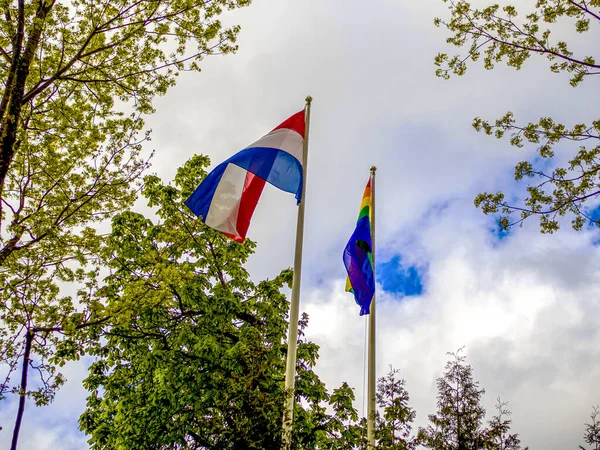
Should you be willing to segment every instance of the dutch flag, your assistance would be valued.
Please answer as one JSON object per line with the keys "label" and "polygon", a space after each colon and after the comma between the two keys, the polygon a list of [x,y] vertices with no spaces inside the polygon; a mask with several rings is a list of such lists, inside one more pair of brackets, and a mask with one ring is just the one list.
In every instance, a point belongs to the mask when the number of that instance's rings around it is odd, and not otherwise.
{"label": "dutch flag", "polygon": [[252,216],[266,182],[286,192],[294,193],[299,204],[301,200],[303,179],[302,157],[305,127],[305,114],[304,109],[290,117],[272,131],[219,165],[203,180],[199,186],[186,201],[186,205],[210,227],[240,242],[244,241]]}

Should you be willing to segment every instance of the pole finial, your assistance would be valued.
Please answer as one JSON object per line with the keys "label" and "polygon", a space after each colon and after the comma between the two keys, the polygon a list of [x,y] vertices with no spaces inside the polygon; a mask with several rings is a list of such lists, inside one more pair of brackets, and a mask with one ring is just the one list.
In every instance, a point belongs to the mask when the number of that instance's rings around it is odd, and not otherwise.
{"label": "pole finial", "polygon": [[312,97],[309,95],[308,95],[305,100],[307,105],[310,105],[312,101]]}
{"label": "pole finial", "polygon": [[375,173],[377,169],[376,166],[375,167],[374,165],[370,167],[370,171],[373,173]]}

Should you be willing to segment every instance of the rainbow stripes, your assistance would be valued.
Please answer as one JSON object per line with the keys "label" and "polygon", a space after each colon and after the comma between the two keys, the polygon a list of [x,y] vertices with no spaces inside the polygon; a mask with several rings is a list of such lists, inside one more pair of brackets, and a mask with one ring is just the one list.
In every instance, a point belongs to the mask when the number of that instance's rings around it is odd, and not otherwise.
{"label": "rainbow stripes", "polygon": [[369,314],[371,301],[375,292],[375,285],[372,250],[371,224],[372,204],[372,195],[371,184],[370,179],[366,186],[361,203],[359,214],[354,232],[344,250],[343,259],[348,275],[346,285],[346,291],[353,293],[355,298],[356,303],[361,307],[360,315]]}

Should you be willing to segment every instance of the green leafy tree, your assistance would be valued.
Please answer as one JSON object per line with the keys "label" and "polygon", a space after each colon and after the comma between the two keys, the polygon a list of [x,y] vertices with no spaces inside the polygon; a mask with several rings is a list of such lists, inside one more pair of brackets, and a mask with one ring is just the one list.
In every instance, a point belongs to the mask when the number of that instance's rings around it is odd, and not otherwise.
{"label": "green leafy tree", "polygon": [[[0,321],[0,363],[8,375],[0,383],[0,398],[13,394],[20,397],[12,448],[16,447],[26,396],[32,396],[38,405],[48,403],[63,379],[55,369],[69,359],[78,359],[83,342],[74,337],[78,329],[99,323],[116,311],[106,311],[95,295],[102,238],[95,232],[99,223],[133,204],[150,156],[142,154],[142,145],[150,136],[144,129],[144,116],[153,112],[152,100],[174,85],[179,72],[187,70],[197,71],[203,56],[233,52],[239,27],[223,28],[219,20],[222,10],[246,5],[250,0],[138,0],[134,1],[116,0],[15,0],[0,2],[0,72],[2,79],[0,98]],[[30,368],[40,374],[39,388],[31,389],[28,384]]]}
{"label": "green leafy tree", "polygon": [[496,413],[489,422],[489,427],[487,432],[485,448],[491,450],[521,450],[522,448],[518,434],[510,434],[510,426],[512,422],[509,417],[512,413],[507,407],[509,402],[504,402],[498,397],[496,407]]}
{"label": "green leafy tree", "polygon": [[[89,436],[92,449],[134,448],[139,449],[253,449],[280,448],[282,430],[288,301],[280,290],[291,283],[292,273],[287,269],[272,280],[254,283],[242,266],[255,247],[250,240],[241,245],[209,228],[186,212],[184,202],[205,174],[206,157],[194,157],[177,172],[173,186],[164,184],[155,176],[146,177],[143,192],[150,206],[156,208],[156,221],[130,211],[114,216],[102,257],[110,272],[98,294],[108,311],[118,311],[106,322],[83,329],[92,345],[89,350],[97,359],[92,365],[84,386],[90,391],[86,410],[80,418],[80,426]],[[354,424],[358,418],[352,404],[355,395],[345,383],[330,395],[313,370],[318,354],[318,346],[306,340],[303,333],[308,321],[305,315],[299,323],[299,336],[293,436],[293,448],[353,448],[362,436],[360,427]],[[333,408],[333,416],[325,411],[327,403]]]}
{"label": "green leafy tree", "polygon": [[479,387],[479,383],[473,380],[471,365],[466,364],[466,357],[461,354],[462,349],[454,353],[448,353],[452,358],[446,365],[444,375],[437,380],[438,390],[437,402],[438,412],[429,416],[430,425],[425,428],[420,428],[418,436],[419,444],[429,449],[436,450],[469,450],[482,449],[486,440],[486,431],[483,426],[483,421],[485,417],[485,410],[480,402],[485,390]]}
{"label": "green leafy tree", "polygon": [[[315,447],[304,447],[307,448],[316,448],[324,450],[361,449],[367,449],[367,425],[366,418],[359,418],[356,410],[353,405],[355,399],[355,395],[352,389],[347,383],[343,383],[341,387],[334,389],[328,400],[330,407],[333,411],[333,415],[328,415],[316,421],[321,430],[317,439]],[[313,412],[317,409],[313,407]]]}
{"label": "green leafy tree", "polygon": [[411,436],[412,424],[416,416],[415,410],[409,406],[409,395],[405,387],[406,382],[403,378],[399,378],[399,370],[391,367],[387,375],[378,379],[377,394],[376,398],[379,409],[377,420],[376,436],[377,440],[377,449],[384,450],[408,450],[416,448],[416,440]]}
{"label": "green leafy tree", "polygon": [[[518,70],[533,56],[547,58],[551,72],[569,74],[571,86],[577,86],[587,79],[594,83],[600,73],[600,63],[595,56],[575,49],[563,37],[580,33],[590,33],[589,41],[593,42],[600,23],[600,0],[537,0],[530,10],[519,12],[516,6],[492,4],[483,9],[473,8],[469,2],[461,0],[443,0],[449,7],[451,17],[447,20],[436,18],[435,25],[444,27],[453,34],[446,41],[454,46],[467,48],[466,54],[451,56],[446,53],[439,53],[435,60],[437,75],[444,78],[465,73],[469,64],[481,60],[485,68],[491,70],[501,62]],[[573,229],[580,230],[588,221],[600,226],[600,217],[590,215],[589,204],[600,197],[600,184],[598,180],[600,144],[600,118],[577,118],[570,124],[559,123],[550,117],[543,117],[535,122],[519,124],[512,113],[508,112],[495,122],[476,118],[473,123],[475,129],[500,139],[508,136],[511,145],[518,147],[526,145],[537,146],[538,157],[532,161],[521,161],[515,167],[515,180],[529,180],[522,203],[507,201],[503,193],[482,193],[475,198],[475,205],[487,214],[500,214],[500,226],[505,229],[532,216],[538,216],[542,233],[551,233],[559,229],[559,219],[563,216],[571,216]],[[567,163],[561,167],[552,161],[557,151],[569,158]],[[572,33],[565,32],[569,26]]]}
{"label": "green leafy tree", "polygon": [[593,407],[591,415],[591,422],[585,424],[585,430],[584,439],[585,443],[589,445],[587,449],[580,445],[580,450],[600,450],[600,408],[596,406],[597,407]]}

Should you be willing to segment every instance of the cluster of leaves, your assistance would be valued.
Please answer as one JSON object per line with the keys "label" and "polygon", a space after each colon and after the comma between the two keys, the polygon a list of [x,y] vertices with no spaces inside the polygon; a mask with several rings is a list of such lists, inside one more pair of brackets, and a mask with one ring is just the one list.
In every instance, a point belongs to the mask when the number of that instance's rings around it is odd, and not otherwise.
{"label": "cluster of leaves", "polygon": [[[527,186],[522,205],[508,202],[502,192],[479,194],[474,204],[487,214],[500,214],[500,225],[504,230],[532,216],[539,216],[541,232],[552,233],[559,228],[561,217],[570,215],[572,227],[580,231],[587,222],[600,226],[600,218],[590,213],[589,203],[594,206],[600,195],[600,182],[598,176],[600,169],[600,119],[596,118],[572,125],[559,123],[549,117],[542,117],[539,121],[521,125],[516,124],[513,114],[509,112],[499,119],[491,122],[476,117],[473,123],[475,129],[500,139],[509,135],[511,145],[521,147],[527,144],[537,146],[538,157],[535,162],[523,161],[516,165],[515,180],[526,178],[533,182]],[[490,71],[500,62],[519,70],[532,55],[545,56],[550,63],[550,70],[557,73],[564,72],[570,74],[570,83],[574,88],[588,78],[595,80],[600,73],[600,62],[592,55],[577,54],[566,41],[554,38],[553,27],[557,29],[565,23],[572,23],[572,33],[597,32],[600,21],[600,0],[538,0],[533,11],[520,15],[516,7],[494,4],[482,9],[473,8],[469,2],[462,0],[442,0],[449,4],[450,20],[435,19],[435,25],[444,27],[453,34],[446,41],[455,46],[468,48],[466,55],[449,56],[446,52],[435,57],[436,74],[443,78],[464,74],[469,63],[478,61],[483,56],[483,66]],[[569,160],[563,167],[552,162],[556,151],[561,151],[562,160]],[[514,211],[520,215],[518,219],[511,218]],[[549,170],[543,170],[548,165],[553,167]]]}
{"label": "cluster of leaves", "polygon": [[[2,78],[0,105],[0,362],[4,377],[0,382],[0,399],[10,394],[21,397],[16,432],[26,396],[32,396],[38,405],[51,401],[56,389],[65,380],[55,369],[71,359],[79,359],[86,342],[76,331],[103,322],[112,311],[106,311],[97,295],[102,240],[97,231],[99,223],[132,206],[151,155],[142,153],[142,146],[150,137],[144,129],[144,116],[153,112],[152,100],[175,84],[178,73],[184,70],[199,70],[199,63],[205,55],[229,53],[235,50],[239,27],[223,28],[219,20],[222,11],[247,5],[250,0],[136,0],[70,0],[0,1],[0,71]],[[33,390],[28,383],[28,369],[36,370],[40,377]],[[13,376],[20,364],[22,368],[18,381]]]}

